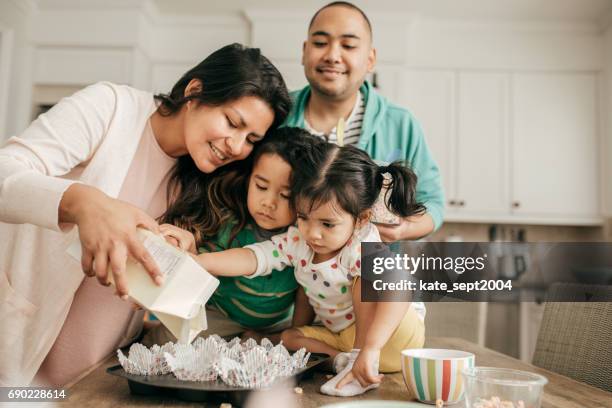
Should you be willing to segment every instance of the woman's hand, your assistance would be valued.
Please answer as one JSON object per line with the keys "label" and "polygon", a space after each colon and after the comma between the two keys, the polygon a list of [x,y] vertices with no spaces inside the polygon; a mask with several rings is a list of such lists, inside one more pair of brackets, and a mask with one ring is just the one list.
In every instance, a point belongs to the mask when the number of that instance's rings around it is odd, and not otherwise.
{"label": "woman's hand", "polygon": [[193,234],[188,231],[178,227],[171,224],[162,224],[159,228],[166,241],[175,246],[181,249],[192,253],[197,255],[196,247],[195,238]]}
{"label": "woman's hand", "polygon": [[380,349],[368,348],[364,347],[360,351],[354,363],[351,371],[336,385],[336,389],[340,389],[345,385],[356,379],[363,388],[374,383],[380,383],[385,375],[377,373],[380,354]]}
{"label": "woman's hand", "polygon": [[125,273],[128,255],[140,263],[159,286],[163,281],[163,277],[156,263],[137,237],[137,227],[142,227],[159,234],[159,227],[154,219],[138,208],[129,204],[108,196],[96,188],[82,184],[74,184],[67,189],[60,202],[59,217],[60,222],[75,223],[78,227],[82,250],[82,269],[87,276],[96,276],[99,282],[107,287],[110,283],[108,273],[110,267],[118,296],[124,299],[129,295]]}

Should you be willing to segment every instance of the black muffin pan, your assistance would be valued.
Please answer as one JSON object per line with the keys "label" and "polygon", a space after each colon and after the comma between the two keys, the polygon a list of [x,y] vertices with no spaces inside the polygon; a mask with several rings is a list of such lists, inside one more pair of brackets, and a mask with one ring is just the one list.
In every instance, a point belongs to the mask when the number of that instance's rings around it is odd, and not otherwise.
{"label": "black muffin pan", "polygon": [[[146,376],[129,374],[125,372],[121,365],[117,365],[108,368],[107,373],[127,379],[130,392],[135,395],[160,396],[169,396],[188,401],[227,402],[237,406],[242,406],[253,389],[229,386],[223,383],[220,379],[210,382],[194,382],[178,380],[174,375],[170,374],[159,376]],[[317,368],[330,358],[326,355],[320,354],[311,354],[307,365],[289,378],[278,379],[284,381],[292,378],[296,383],[303,379],[311,378]]]}

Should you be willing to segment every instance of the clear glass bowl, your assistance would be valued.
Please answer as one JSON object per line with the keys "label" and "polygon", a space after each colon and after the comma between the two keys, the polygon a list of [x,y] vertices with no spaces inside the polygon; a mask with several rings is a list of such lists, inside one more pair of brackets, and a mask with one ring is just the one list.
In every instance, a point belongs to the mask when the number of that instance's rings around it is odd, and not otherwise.
{"label": "clear glass bowl", "polygon": [[472,367],[463,369],[462,374],[465,380],[465,402],[467,408],[540,408],[543,388],[548,381],[545,377],[538,374],[512,369],[485,367]]}

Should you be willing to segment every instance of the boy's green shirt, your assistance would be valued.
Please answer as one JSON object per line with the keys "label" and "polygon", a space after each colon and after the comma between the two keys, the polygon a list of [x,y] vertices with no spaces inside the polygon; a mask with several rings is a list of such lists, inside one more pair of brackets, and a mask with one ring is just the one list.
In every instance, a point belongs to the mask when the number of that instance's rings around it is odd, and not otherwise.
{"label": "boy's green shirt", "polygon": [[[444,212],[444,194],[442,189],[439,169],[426,144],[421,126],[409,111],[390,102],[373,89],[367,81],[359,88],[365,99],[365,111],[363,119],[361,135],[357,146],[365,151],[376,161],[388,163],[398,160],[404,161],[411,167],[418,177],[417,188],[417,200],[425,205],[434,222],[436,230],[442,224]],[[284,125],[305,128],[304,117],[304,111],[311,92],[310,85],[291,93],[294,105]]]}
{"label": "boy's green shirt", "polygon": [[[255,329],[268,327],[292,315],[295,291],[298,287],[292,266],[281,270],[274,270],[270,275],[253,278],[239,277],[218,277],[220,284],[211,298],[211,302],[232,320],[245,327]],[[234,223],[227,223],[219,232],[214,240],[207,242],[214,246],[216,251],[240,247],[257,242],[253,225],[248,225],[239,232],[231,244],[229,243],[230,233]],[[200,248],[200,252],[209,252],[208,248]]]}

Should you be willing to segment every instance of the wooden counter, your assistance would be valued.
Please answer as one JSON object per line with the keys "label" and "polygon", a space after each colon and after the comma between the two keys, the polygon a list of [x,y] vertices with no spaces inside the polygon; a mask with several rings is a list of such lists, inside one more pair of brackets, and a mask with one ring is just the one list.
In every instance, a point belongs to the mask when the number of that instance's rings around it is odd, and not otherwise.
{"label": "wooden counter", "polygon": [[[431,338],[426,343],[426,347],[459,349],[476,354],[476,365],[511,368],[536,372],[548,378],[549,382],[544,389],[542,408],[612,408],[612,394],[554,373],[530,365],[510,357],[461,339],[451,338]],[[62,407],[73,407],[93,406],[102,408],[109,407],[136,407],[153,406],[176,407],[202,407],[204,403],[191,403],[167,397],[150,397],[130,394],[126,380],[106,373],[106,368],[118,363],[116,358],[111,358],[69,389],[69,396],[67,401],[60,403]],[[401,373],[387,374],[380,388],[351,399],[364,400],[388,400],[413,401],[413,396],[406,390]],[[296,406],[305,407],[316,407],[326,404],[344,402],[349,399],[325,396],[318,392],[319,387],[326,379],[324,373],[315,373],[314,377],[299,384],[303,389],[303,395],[292,394],[296,399]],[[464,404],[455,404],[453,408],[462,408]],[[205,405],[218,408],[218,403]],[[423,407],[432,407],[424,404]]]}

